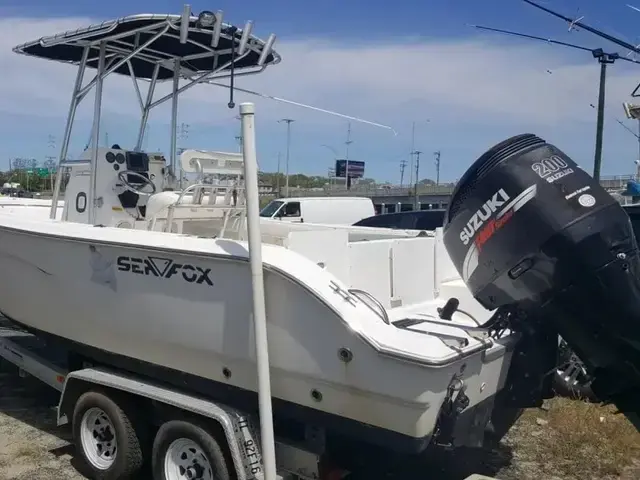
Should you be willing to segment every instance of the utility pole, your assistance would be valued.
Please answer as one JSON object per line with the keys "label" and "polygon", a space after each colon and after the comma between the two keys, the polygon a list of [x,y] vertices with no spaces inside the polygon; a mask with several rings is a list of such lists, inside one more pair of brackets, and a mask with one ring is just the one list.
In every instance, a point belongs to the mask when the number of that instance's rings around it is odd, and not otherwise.
{"label": "utility pole", "polygon": [[410,159],[409,174],[410,172],[409,184],[410,186],[413,182],[413,176],[414,162],[415,140],[415,126],[416,122],[414,121],[413,120],[412,125],[411,144]]}
{"label": "utility pole", "polygon": [[276,191],[278,196],[280,196],[280,174],[281,156],[281,152],[279,151],[277,155],[277,164],[276,185]]}
{"label": "utility pole", "polygon": [[285,171],[285,189],[286,193],[285,196],[288,197],[289,195],[289,169],[290,153],[291,131],[291,123],[295,121],[294,119],[285,118],[278,121],[279,123],[284,122],[287,124],[287,133],[286,148]]}
{"label": "utility pole", "polygon": [[435,159],[436,173],[436,186],[440,185],[439,184],[440,170],[440,164],[441,152],[439,151],[435,151],[437,152],[434,152]]}
{"label": "utility pole", "polygon": [[[46,155],[45,158],[44,167],[48,169],[51,190],[53,191],[53,170],[55,167],[55,163],[56,157],[52,155]],[[52,135],[48,135],[48,148],[55,150],[55,137]],[[46,187],[46,182],[45,185]]]}
{"label": "utility pole", "polygon": [[419,172],[420,154],[423,152],[419,151],[413,151],[412,153],[414,154],[416,158],[415,173],[416,177],[415,178],[415,191],[414,210],[418,210],[419,197],[418,192]]}
{"label": "utility pole", "polygon": [[403,185],[404,173],[407,163],[408,162],[404,159],[403,158],[400,162],[400,187],[401,189]]}
{"label": "utility pole", "polygon": [[347,190],[350,186],[349,181],[349,152],[350,146],[353,142],[351,139],[351,124],[349,121],[348,124],[347,139],[345,142],[346,149],[345,162],[345,184]]}

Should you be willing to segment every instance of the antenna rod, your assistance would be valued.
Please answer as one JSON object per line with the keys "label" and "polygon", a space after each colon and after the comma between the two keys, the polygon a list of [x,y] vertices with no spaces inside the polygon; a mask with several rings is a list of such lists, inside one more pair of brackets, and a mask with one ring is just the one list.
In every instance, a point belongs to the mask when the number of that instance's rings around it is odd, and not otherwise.
{"label": "antenna rod", "polygon": [[530,0],[522,0],[526,3],[541,10],[581,28],[609,41],[637,53],[640,53],[640,49],[633,45],[587,25],[577,20],[574,20],[536,3]]}
{"label": "antenna rod", "polygon": [[[347,119],[353,121],[390,130],[397,137],[397,131],[390,126],[343,114],[333,111],[324,109],[274,96],[269,95],[235,86],[234,90],[263,98],[280,102],[312,110]],[[228,85],[212,81],[202,82],[229,89],[232,88]]]}
{"label": "antenna rod", "polygon": [[490,31],[525,38],[543,41],[549,43],[568,47],[582,50],[591,52],[593,49],[569,43],[532,35],[511,31],[507,30],[484,26],[478,25],[469,25],[470,27],[482,30]]}
{"label": "antenna rod", "polygon": [[[558,45],[590,52],[592,53],[599,50],[578,45],[547,38],[513,31],[478,25],[471,24],[467,26],[478,29],[495,32],[518,37],[542,41],[551,44]],[[640,64],[640,61],[625,57],[618,56],[617,59],[618,59],[632,63]],[[619,55],[617,54],[609,54],[612,55]]]}

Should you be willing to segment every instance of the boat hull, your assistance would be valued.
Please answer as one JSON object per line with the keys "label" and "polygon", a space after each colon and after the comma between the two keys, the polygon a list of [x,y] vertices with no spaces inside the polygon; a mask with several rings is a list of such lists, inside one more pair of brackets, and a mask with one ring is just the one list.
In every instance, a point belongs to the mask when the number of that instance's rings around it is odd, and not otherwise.
{"label": "boat hull", "polygon": [[[105,361],[135,371],[134,361],[150,369],[159,368],[208,382],[196,390],[212,395],[232,392],[246,395],[254,403],[257,386],[249,263],[229,248],[230,254],[192,254],[168,246],[163,249],[128,245],[87,238],[63,238],[0,227],[0,270],[10,273],[12,281],[0,287],[0,311],[24,326],[62,338],[94,357],[102,356]],[[434,369],[382,355],[346,327],[336,313],[297,282],[278,271],[265,269],[265,286],[273,396],[293,407],[288,415],[297,415],[302,410],[323,416],[322,425],[329,425],[328,416],[359,427],[368,441],[376,441],[372,430],[378,430],[383,442],[422,448],[432,435],[448,385],[456,374],[465,380],[472,407],[487,400],[502,387],[511,356],[506,346],[497,345],[491,350]],[[350,351],[353,359],[345,363],[339,352]],[[180,236],[168,235],[167,239],[179,244]]]}

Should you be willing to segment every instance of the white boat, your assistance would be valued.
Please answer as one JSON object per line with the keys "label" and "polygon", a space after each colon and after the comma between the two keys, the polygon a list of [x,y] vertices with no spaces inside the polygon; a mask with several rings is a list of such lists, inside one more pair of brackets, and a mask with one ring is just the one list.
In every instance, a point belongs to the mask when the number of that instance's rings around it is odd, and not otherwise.
{"label": "white boat", "polygon": [[[179,166],[175,147],[178,94],[199,83],[260,72],[280,62],[271,37],[265,42],[251,35],[250,22],[241,30],[229,25],[206,26],[193,16],[186,25],[179,15],[136,15],[38,39],[15,48],[16,53],[78,65],[78,73],[58,167],[69,174],[63,211],[57,218],[45,218],[40,214],[22,215],[33,206],[0,209],[0,269],[12,278],[0,288],[0,311],[20,326],[68,347],[78,368],[86,361],[134,372],[252,411],[256,410],[257,388],[248,245],[246,233],[242,153],[184,151]],[[494,315],[473,299],[444,248],[441,231],[427,233],[264,221],[261,230],[276,435],[291,439],[310,426],[322,426],[333,449],[341,448],[355,459],[375,445],[402,452],[418,453],[431,444],[480,445],[496,396],[504,385],[517,335],[478,327]],[[138,142],[131,150],[98,147],[103,80],[111,73],[132,76],[142,111]],[[165,100],[173,100],[170,158],[140,151],[150,109]],[[66,160],[76,106],[92,86],[96,88],[93,145],[80,159]],[[235,186],[194,185],[180,192],[175,179],[178,171],[239,176]],[[173,94],[154,101],[156,83],[173,80]],[[84,86],[83,77],[87,68],[97,68],[97,77]],[[138,79],[148,80],[148,93],[143,97],[138,88]],[[52,205],[57,204],[62,174],[58,175]],[[451,298],[458,299],[461,309],[452,308]]]}

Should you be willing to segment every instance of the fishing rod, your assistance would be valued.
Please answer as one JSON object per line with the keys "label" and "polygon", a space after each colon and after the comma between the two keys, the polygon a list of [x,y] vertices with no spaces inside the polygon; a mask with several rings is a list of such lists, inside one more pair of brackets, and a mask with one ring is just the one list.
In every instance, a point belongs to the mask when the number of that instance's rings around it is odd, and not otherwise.
{"label": "fishing rod", "polygon": [[224,88],[231,89],[262,98],[271,100],[323,113],[343,118],[352,121],[362,123],[389,130],[393,133],[394,136],[397,136],[397,131],[390,126],[352,116],[321,108],[271,95],[265,94],[251,90],[225,84],[211,80],[203,82],[208,84]]}
{"label": "fishing rod", "polygon": [[[605,53],[602,48],[594,49],[570,43],[528,34],[507,30],[477,25],[470,25],[477,29],[495,32],[513,36],[546,42],[546,43],[558,45],[583,51],[587,51],[591,53],[593,57],[597,59],[600,65],[600,74],[595,144],[594,163],[593,178],[599,182],[601,168],[603,139],[605,101],[606,83],[607,66],[614,63],[617,59],[633,63],[640,63],[640,61],[626,57],[622,57],[617,53]],[[576,21],[574,24],[585,28]],[[523,0],[530,4],[529,0]]]}

